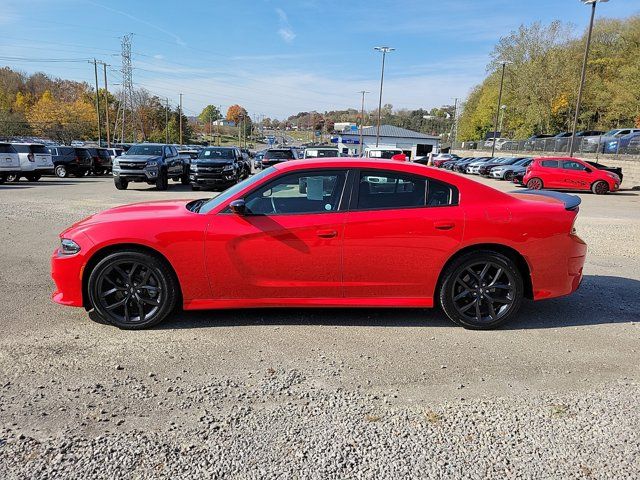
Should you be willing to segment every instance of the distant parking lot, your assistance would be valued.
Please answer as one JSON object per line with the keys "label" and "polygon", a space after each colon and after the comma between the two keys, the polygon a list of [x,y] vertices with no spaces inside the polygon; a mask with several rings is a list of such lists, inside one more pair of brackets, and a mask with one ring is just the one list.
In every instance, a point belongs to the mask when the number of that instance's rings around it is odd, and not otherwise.
{"label": "distant parking lot", "polygon": [[[127,191],[117,191],[110,177],[59,178],[45,177],[36,183],[19,182],[0,186],[0,284],[4,299],[0,304],[0,470],[6,478],[88,476],[135,476],[138,468],[176,479],[197,465],[204,476],[267,477],[266,467],[288,478],[349,477],[366,463],[371,478],[400,478],[408,471],[443,477],[470,476],[504,478],[516,471],[524,477],[567,478],[633,477],[640,469],[638,452],[640,357],[640,192],[624,191],[604,196],[583,193],[577,229],[589,246],[583,286],[574,296],[524,306],[519,319],[496,331],[474,332],[455,327],[438,310],[318,309],[217,311],[183,313],[151,331],[123,331],[92,321],[84,310],[59,307],[48,300],[53,287],[49,274],[49,256],[57,244],[57,234],[70,224],[103,209],[127,203],[173,198],[200,198],[214,194],[174,183],[164,192],[144,184],[132,184]],[[512,183],[473,178],[504,190],[516,189]],[[417,258],[415,268],[430,268]]]}

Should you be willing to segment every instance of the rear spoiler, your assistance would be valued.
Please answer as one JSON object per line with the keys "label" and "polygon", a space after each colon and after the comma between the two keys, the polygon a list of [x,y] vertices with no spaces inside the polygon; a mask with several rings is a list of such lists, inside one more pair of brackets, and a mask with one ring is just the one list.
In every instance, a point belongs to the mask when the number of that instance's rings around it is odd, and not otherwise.
{"label": "rear spoiler", "polygon": [[518,190],[510,192],[511,193],[536,195],[543,196],[555,199],[563,202],[564,206],[566,210],[576,210],[581,203],[581,198],[577,196],[559,192],[551,191],[533,190],[527,189],[525,190]]}

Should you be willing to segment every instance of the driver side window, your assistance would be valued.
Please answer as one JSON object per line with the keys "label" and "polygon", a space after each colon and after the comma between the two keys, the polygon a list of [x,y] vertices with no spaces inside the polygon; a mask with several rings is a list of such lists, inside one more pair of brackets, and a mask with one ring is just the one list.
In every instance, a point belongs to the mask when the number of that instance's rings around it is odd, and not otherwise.
{"label": "driver side window", "polygon": [[278,178],[248,195],[245,199],[245,205],[249,214],[266,215],[317,213],[328,213],[337,211],[340,207],[340,203],[346,178],[346,171],[311,171],[285,175]]}

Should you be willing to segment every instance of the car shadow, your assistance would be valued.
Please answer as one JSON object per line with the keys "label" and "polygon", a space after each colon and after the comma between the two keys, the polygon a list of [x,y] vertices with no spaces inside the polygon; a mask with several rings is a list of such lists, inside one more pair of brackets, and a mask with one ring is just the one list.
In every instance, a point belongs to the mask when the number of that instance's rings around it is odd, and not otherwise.
{"label": "car shadow", "polygon": [[[379,327],[451,327],[455,325],[438,309],[369,308],[264,308],[253,309],[182,311],[154,328],[159,329],[179,329],[217,327],[280,325],[370,326]],[[516,319],[499,328],[507,330],[544,329],[640,321],[640,281],[621,277],[586,275],[579,291],[565,297],[537,302],[525,301]]]}
{"label": "car shadow", "polygon": [[41,187],[54,186],[69,185],[73,185],[85,183],[98,183],[98,180],[90,180],[80,179],[76,180],[72,179],[61,179],[59,180],[40,180],[36,182],[16,182],[4,183],[0,184],[0,189],[20,189]]}

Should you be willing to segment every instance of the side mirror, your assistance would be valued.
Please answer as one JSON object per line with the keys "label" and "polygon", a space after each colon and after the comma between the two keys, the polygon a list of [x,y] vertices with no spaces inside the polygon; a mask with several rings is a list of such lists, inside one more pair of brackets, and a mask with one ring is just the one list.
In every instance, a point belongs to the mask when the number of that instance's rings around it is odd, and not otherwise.
{"label": "side mirror", "polygon": [[238,199],[233,201],[229,204],[229,207],[234,214],[241,215],[245,215],[246,213],[246,208],[245,201],[242,199]]}

